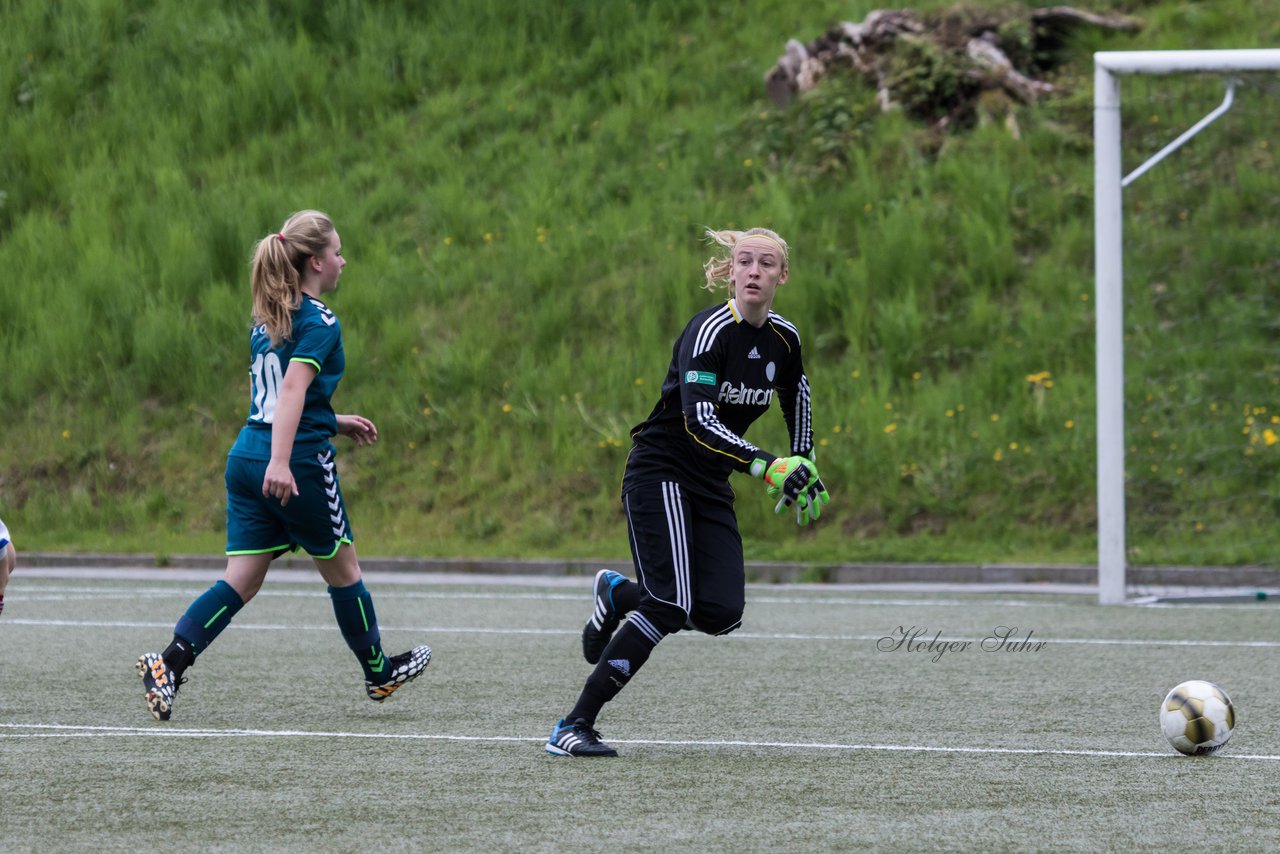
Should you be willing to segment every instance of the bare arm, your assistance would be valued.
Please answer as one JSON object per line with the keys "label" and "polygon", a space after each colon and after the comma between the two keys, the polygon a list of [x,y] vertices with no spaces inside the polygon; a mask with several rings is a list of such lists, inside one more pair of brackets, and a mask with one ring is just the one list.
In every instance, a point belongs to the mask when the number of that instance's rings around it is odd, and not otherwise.
{"label": "bare arm", "polygon": [[262,490],[264,496],[275,496],[286,506],[291,497],[299,493],[289,465],[294,441],[299,423],[307,389],[318,373],[311,363],[293,360],[286,371],[275,410],[272,425],[271,459],[266,470]]}

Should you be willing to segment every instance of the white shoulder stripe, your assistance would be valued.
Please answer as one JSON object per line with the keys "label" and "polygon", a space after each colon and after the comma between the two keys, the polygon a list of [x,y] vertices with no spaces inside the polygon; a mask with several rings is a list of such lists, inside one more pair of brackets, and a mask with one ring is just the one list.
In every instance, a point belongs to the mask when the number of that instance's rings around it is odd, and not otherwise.
{"label": "white shoulder stripe", "polygon": [[319,312],[326,325],[332,326],[336,321],[336,316],[330,308],[319,300],[308,296],[308,300]]}
{"label": "white shoulder stripe", "polygon": [[769,317],[773,323],[787,329],[796,335],[798,341],[800,338],[800,334],[797,328],[790,322],[780,315],[770,311]]}
{"label": "white shoulder stripe", "polygon": [[693,350],[693,356],[695,357],[710,349],[715,338],[721,329],[735,321],[732,313],[727,305],[710,314],[699,329]]}

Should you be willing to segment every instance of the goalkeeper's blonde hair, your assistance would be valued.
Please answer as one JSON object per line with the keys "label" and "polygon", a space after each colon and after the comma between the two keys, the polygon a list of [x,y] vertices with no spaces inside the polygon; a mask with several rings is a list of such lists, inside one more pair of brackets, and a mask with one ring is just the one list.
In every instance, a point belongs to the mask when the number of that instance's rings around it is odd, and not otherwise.
{"label": "goalkeeper's blonde hair", "polygon": [[735,295],[731,275],[733,267],[733,250],[739,242],[752,237],[762,237],[777,245],[782,255],[782,268],[785,272],[789,267],[789,247],[785,240],[775,232],[767,228],[754,227],[743,231],[706,229],[705,234],[709,242],[715,243],[728,249],[728,253],[722,256],[713,256],[703,265],[706,281],[704,287],[713,292],[723,285],[731,298]]}

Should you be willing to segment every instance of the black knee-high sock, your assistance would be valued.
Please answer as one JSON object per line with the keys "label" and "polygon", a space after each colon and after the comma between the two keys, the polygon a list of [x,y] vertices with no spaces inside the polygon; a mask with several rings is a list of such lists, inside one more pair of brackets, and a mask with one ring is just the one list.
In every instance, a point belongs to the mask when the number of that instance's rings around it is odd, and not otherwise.
{"label": "black knee-high sock", "polygon": [[643,665],[664,634],[640,613],[633,613],[614,635],[588,679],[573,710],[566,717],[567,721],[583,718],[589,726],[593,726],[602,707],[617,695]]}
{"label": "black knee-high sock", "polygon": [[612,602],[616,613],[620,616],[624,616],[635,610],[639,605],[641,597],[641,589],[638,583],[629,579],[626,579],[612,589]]}

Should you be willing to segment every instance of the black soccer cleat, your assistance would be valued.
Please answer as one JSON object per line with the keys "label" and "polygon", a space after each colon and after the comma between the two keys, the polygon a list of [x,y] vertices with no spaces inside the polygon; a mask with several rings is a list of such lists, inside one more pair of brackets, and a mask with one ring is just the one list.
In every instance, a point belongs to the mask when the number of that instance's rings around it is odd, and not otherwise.
{"label": "black soccer cleat", "polygon": [[583,655],[587,662],[594,665],[598,662],[604,649],[617,629],[621,619],[613,602],[613,590],[627,579],[623,575],[608,569],[602,569],[596,574],[593,588],[594,606],[593,614],[584,627],[582,634]]}
{"label": "black soccer cleat", "polygon": [[158,653],[144,653],[138,660],[135,667],[137,675],[144,681],[144,699],[148,709],[155,720],[166,721],[170,719],[176,692],[185,679],[174,679],[162,656]]}
{"label": "black soccer cleat", "polygon": [[424,671],[431,659],[431,650],[429,646],[421,645],[409,651],[389,658],[390,672],[388,678],[381,683],[365,680],[366,691],[369,698],[376,702],[383,702],[402,686],[416,678]]}
{"label": "black soccer cleat", "polygon": [[617,757],[617,751],[602,741],[599,733],[586,723],[585,719],[578,718],[571,723],[563,719],[554,726],[545,747],[546,752],[553,755],[576,757]]}

